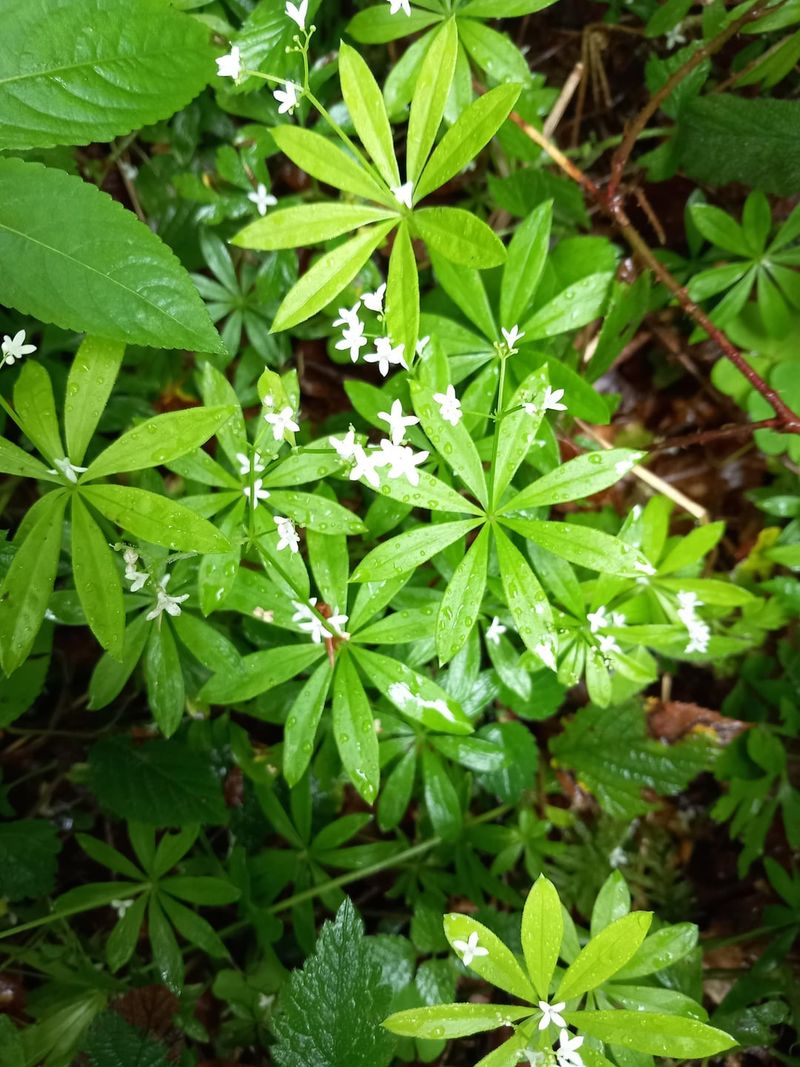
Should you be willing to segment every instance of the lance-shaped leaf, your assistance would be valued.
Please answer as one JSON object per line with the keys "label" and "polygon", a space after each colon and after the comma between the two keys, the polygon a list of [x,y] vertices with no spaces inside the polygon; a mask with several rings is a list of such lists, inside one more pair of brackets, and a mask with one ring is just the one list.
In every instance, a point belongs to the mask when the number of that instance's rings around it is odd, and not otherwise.
{"label": "lance-shaped leaf", "polygon": [[54,475],[50,474],[47,468],[39,460],[11,442],[0,437],[0,472],[20,477],[33,478],[57,483],[59,479]]}
{"label": "lance-shaped leaf", "polygon": [[646,1011],[573,1011],[564,1013],[565,1019],[583,1034],[642,1053],[679,1060],[709,1058],[735,1046],[737,1042],[728,1034],[695,1019]]}
{"label": "lance-shaped leaf", "polygon": [[436,32],[420,69],[411,105],[407,137],[407,180],[416,183],[432,147],[443,116],[453,77],[458,49],[458,35],[455,19],[449,17]]}
{"label": "lance-shaped leaf", "polygon": [[[452,264],[447,258],[431,253],[431,259],[437,279],[447,294],[470,322],[474,324],[484,337],[479,337],[461,327],[457,327],[458,332],[455,336],[458,348],[467,353],[492,351],[491,341],[499,336],[492,309],[484,283],[479,271]],[[453,331],[456,327],[451,321],[437,316],[426,331],[435,337],[443,334],[445,330]]]}
{"label": "lance-shaped leaf", "polygon": [[281,303],[272,326],[273,332],[286,330],[309,318],[323,308],[345,288],[367,261],[374,250],[378,247],[395,224],[393,220],[369,227],[343,244],[328,252],[322,254],[312,266],[293,287]]}
{"label": "lance-shaped leaf", "polygon": [[200,700],[221,704],[237,703],[249,700],[297,675],[319,659],[324,653],[324,646],[308,643],[269,649],[244,656],[234,670],[226,670],[216,673],[203,687],[200,694]]}
{"label": "lance-shaped leaf", "polygon": [[462,209],[451,207],[431,207],[415,211],[413,215],[413,225],[420,236],[424,239],[430,250],[457,264],[483,269],[501,265],[506,259],[505,247],[490,227],[474,215]]}
{"label": "lance-shaped leaf", "polygon": [[477,526],[475,519],[452,522],[429,524],[405,532],[376,547],[356,567],[351,580],[355,582],[385,580],[416,569],[438,552],[443,550]]}
{"label": "lance-shaped leaf", "polygon": [[61,547],[62,523],[67,500],[66,492],[57,490],[40,499],[28,512],[30,523],[25,539],[18,548],[0,591],[0,651],[4,673],[10,674],[20,666],[28,656],[41,625],[54,584]]}
{"label": "lance-shaped leaf", "polygon": [[446,841],[453,841],[459,836],[463,823],[462,807],[454,785],[442,762],[434,751],[426,747],[422,751],[422,770],[423,792],[426,809],[435,833]]}
{"label": "lance-shaped leaf", "polygon": [[432,681],[395,659],[354,646],[351,651],[359,665],[374,685],[406,718],[422,723],[427,727],[444,733],[463,734],[471,733],[473,728],[459,704]]}
{"label": "lance-shaped leaf", "polygon": [[87,622],[101,645],[118,660],[122,659],[125,624],[125,616],[122,587],[116,560],[104,534],[83,503],[79,495],[74,494],[71,514],[72,537],[71,541],[73,574],[76,588]]}
{"label": "lance-shaped leaf", "polygon": [[550,987],[560,952],[563,930],[562,906],[557,891],[551,882],[543,876],[539,876],[527,897],[522,916],[522,945],[528,971],[539,998],[548,1001]]}
{"label": "lance-shaped leaf", "polygon": [[372,6],[356,14],[347,25],[346,32],[356,41],[366,44],[382,44],[422,31],[441,19],[439,14],[412,8],[410,15],[399,19],[385,6]]}
{"label": "lance-shaped leaf", "polygon": [[291,788],[299,782],[306,770],[310,761],[317,729],[327,698],[333,674],[327,660],[318,666],[299,692],[288,714],[284,736],[283,765],[283,772],[288,784]]}
{"label": "lance-shaped leaf", "polygon": [[47,323],[123,342],[158,348],[173,348],[225,354],[225,349],[190,278],[172,251],[145,225],[106,194],[77,177],[30,162],[9,158],[0,160],[0,259],[15,266],[0,277],[0,302]]}
{"label": "lance-shaped leaf", "polygon": [[286,208],[272,212],[245,227],[236,234],[231,243],[239,247],[266,251],[296,248],[301,241],[304,246],[315,245],[358,229],[368,224],[382,221],[392,216],[393,212],[372,206],[331,202],[312,204]]}
{"label": "lance-shaped leaf", "polygon": [[0,150],[104,142],[170,116],[190,102],[205,86],[214,73],[213,52],[207,29],[195,20],[156,0],[127,0],[124,19],[115,0],[80,0],[54,5],[48,0],[6,0],[3,7],[3,51],[0,57]]}
{"label": "lance-shaped leaf", "polygon": [[[543,418],[543,408],[541,402],[549,381],[547,368],[543,367],[530,374],[520,385],[505,408],[509,413],[504,415],[496,429],[498,443],[492,478],[492,497],[493,507],[497,508],[503,494],[519,467],[525,459],[536,437]],[[535,410],[530,414],[523,405],[535,403]],[[503,404],[504,397],[500,397],[498,403]]]}
{"label": "lance-shaped leaf", "polygon": [[23,366],[13,390],[14,406],[23,430],[41,453],[50,460],[64,457],[64,450],[61,441],[51,380],[48,371],[37,362],[27,362]]}
{"label": "lance-shaped leaf", "polygon": [[571,1000],[599,986],[616,973],[633,957],[644,940],[652,921],[652,913],[638,911],[627,915],[610,924],[586,945],[564,974],[555,995],[557,1000]]}
{"label": "lance-shaped leaf", "polygon": [[490,533],[488,526],[484,526],[453,573],[440,603],[436,626],[436,643],[438,656],[442,663],[448,662],[465,644],[473,627],[482,603],[486,582]]}
{"label": "lance-shaped leaf", "polygon": [[536,992],[511,951],[491,930],[467,915],[452,913],[444,916],[444,931],[450,945],[468,967],[489,983],[524,1001],[535,1002]]}
{"label": "lance-shaped leaf", "polygon": [[183,674],[172,629],[162,613],[159,622],[151,630],[144,658],[144,668],[149,704],[155,720],[164,736],[169,737],[175,732],[180,724],[185,708],[185,690]]}
{"label": "lance-shaped leaf", "polygon": [[462,1037],[508,1025],[531,1015],[534,1009],[530,1006],[457,1003],[418,1008],[394,1013],[385,1020],[384,1026],[395,1034],[426,1039],[448,1039]]}
{"label": "lance-shaped leaf", "polygon": [[389,334],[395,343],[403,343],[405,350],[409,357],[414,353],[419,333],[419,281],[416,260],[407,223],[402,223],[397,230],[390,258],[386,294],[386,320]]}
{"label": "lance-shaped leaf", "polygon": [[634,577],[650,570],[650,565],[642,554],[620,539],[594,529],[573,523],[520,519],[503,519],[504,525],[539,545],[555,555],[570,562],[604,574]]}
{"label": "lance-shaped leaf", "polygon": [[504,268],[501,292],[501,319],[506,328],[520,322],[527,311],[538,287],[549,249],[552,218],[553,201],[549,200],[538,205],[518,227],[508,247],[508,259]]}
{"label": "lance-shaped leaf", "polygon": [[302,170],[311,176],[340,190],[378,202],[394,209],[398,206],[390,193],[379,185],[362,166],[329,140],[321,135],[297,126],[284,125],[274,128],[271,133],[280,150]]}
{"label": "lance-shaped leaf", "polygon": [[103,484],[84,486],[80,492],[99,512],[122,528],[145,540],[180,551],[217,553],[230,551],[231,544],[212,524],[189,509],[163,496],[136,488],[120,485]]}
{"label": "lance-shaped leaf", "polygon": [[67,453],[73,463],[81,463],[115,383],[125,350],[124,343],[103,338],[87,337],[82,342],[73,360],[69,374],[64,405],[64,418]]}
{"label": "lance-shaped leaf", "polygon": [[419,382],[411,381],[411,392],[414,409],[426,434],[449,465],[484,507],[489,502],[484,470],[473,439],[461,420],[454,426],[442,417],[439,406],[434,398],[434,391]]}
{"label": "lance-shaped leaf", "polygon": [[385,468],[376,472],[379,478],[378,492],[382,495],[414,507],[425,508],[434,511],[472,514],[479,516],[483,513],[476,505],[462,496],[454,489],[432,475],[424,471],[419,471],[419,483],[415,487],[405,478],[389,478]]}
{"label": "lance-shaped leaf", "polygon": [[504,592],[518,632],[527,648],[535,652],[538,645],[551,643],[554,634],[551,609],[546,595],[527,561],[500,528],[495,527],[495,538]]}
{"label": "lance-shaped leaf", "polygon": [[606,300],[609,287],[613,279],[613,274],[605,272],[590,275],[573,283],[537,311],[523,324],[527,342],[555,336],[565,332],[577,330],[600,315]]}
{"label": "lance-shaped leaf", "polygon": [[400,185],[400,177],[394,149],[392,132],[381,91],[367,63],[356,50],[342,41],[339,52],[339,72],[343,97],[357,134],[387,185],[391,187]]}
{"label": "lance-shaped leaf", "polygon": [[587,498],[613,485],[628,472],[644,457],[644,453],[628,449],[612,449],[607,451],[591,452],[573,459],[533,482],[504,505],[501,510],[506,513],[530,508],[556,504]]}
{"label": "lance-shaped leaf", "polygon": [[368,804],[374,803],[378,790],[380,775],[378,741],[371,707],[359,675],[349,656],[339,657],[333,681],[333,730],[338,750],[344,767],[355,788]]}
{"label": "lance-shaped leaf", "polygon": [[366,528],[357,516],[334,500],[329,500],[316,494],[299,491],[283,490],[271,491],[270,501],[274,508],[300,524],[323,534],[355,534],[364,532]]}

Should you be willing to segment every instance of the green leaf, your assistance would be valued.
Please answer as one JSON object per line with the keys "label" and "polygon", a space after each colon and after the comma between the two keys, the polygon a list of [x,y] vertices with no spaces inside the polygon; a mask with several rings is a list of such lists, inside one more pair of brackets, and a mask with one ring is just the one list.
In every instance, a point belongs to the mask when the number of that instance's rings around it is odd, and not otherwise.
{"label": "green leaf", "polygon": [[614,870],[602,885],[595,900],[591,915],[591,936],[593,937],[608,926],[612,922],[629,913],[631,909],[631,896],[630,891],[624,878],[618,870]]}
{"label": "green leaf", "polygon": [[[157,1041],[147,1032],[132,1025],[114,1011],[103,1012],[96,1018],[81,1047],[82,1052],[88,1057],[90,1067],[169,1067],[168,1052],[166,1046]],[[145,901],[141,900],[134,905],[143,911]]]}
{"label": "green leaf", "polygon": [[385,580],[413,570],[475,528],[477,520],[469,520],[430,524],[407,531],[383,543],[368,553],[355,569],[350,581],[359,582]]}
{"label": "green leaf", "polygon": [[646,572],[649,565],[645,558],[630,545],[618,538],[594,529],[574,523],[523,519],[503,519],[504,525],[534,542],[551,553],[572,563],[605,574],[633,577]]}
{"label": "green leaf", "polygon": [[359,675],[349,656],[339,657],[333,680],[333,731],[340,757],[346,772],[358,792],[368,804],[374,803],[378,792],[380,773],[378,750],[378,739],[375,730],[372,710]]}
{"label": "green leaf", "polygon": [[[510,403],[504,405],[504,398],[500,397],[498,403],[510,414],[505,414],[497,429],[498,444],[492,477],[492,506],[496,509],[516,472],[528,454],[540,428],[544,412],[541,402],[549,381],[546,366],[531,373],[521,384],[512,396]],[[535,402],[535,410],[531,415],[525,410],[524,405]]]}
{"label": "green leaf", "polygon": [[479,508],[451,487],[425,471],[419,471],[419,483],[415,487],[404,478],[390,479],[385,468],[377,471],[379,482],[378,493],[413,507],[425,508],[433,511],[455,513],[471,513],[477,516],[482,514]]}
{"label": "green leaf", "polygon": [[123,736],[104,738],[92,747],[89,754],[89,785],[103,809],[122,819],[135,820],[152,826],[179,827],[200,823],[218,825],[228,820],[220,780],[212,769],[209,754],[191,749],[179,741],[158,739],[135,743]]}
{"label": "green leaf", "polygon": [[339,73],[343,97],[358,137],[375,163],[383,179],[389,187],[400,185],[400,176],[395,155],[392,132],[381,91],[368,65],[358,52],[342,41],[339,50]]}
{"label": "green leaf", "polygon": [[150,944],[155,965],[163,984],[174,993],[178,993],[182,990],[184,970],[182,954],[172,929],[161,907],[157,894],[154,892],[149,899],[147,915],[147,922]]}
{"label": "green leaf", "polygon": [[500,304],[502,321],[507,329],[521,322],[531,303],[538,287],[549,250],[552,220],[553,200],[547,200],[537,206],[529,216],[519,225],[508,247],[508,258],[504,269]]}
{"label": "green leaf", "polygon": [[154,347],[226,353],[192,281],[172,251],[143,223],[104,193],[82,179],[36,163],[7,158],[0,160],[0,259],[16,264],[0,278],[0,301],[42,321],[117,341]]}
{"label": "green leaf", "polygon": [[299,782],[306,770],[310,761],[317,729],[323,712],[332,678],[332,673],[330,665],[327,660],[320,664],[299,692],[288,714],[284,736],[283,772],[289,786],[293,787]]}
{"label": "green leaf", "polygon": [[363,935],[363,922],[347,898],[339,909],[335,921],[324,923],[313,952],[306,960],[302,969],[293,971],[281,994],[281,1011],[274,1017],[273,1026],[278,1040],[270,1051],[278,1067],[376,1067],[387,1067],[393,1058],[394,1042],[382,1029],[380,1024],[388,1009],[393,991],[382,981],[381,971]]}
{"label": "green leaf", "polygon": [[97,664],[90,680],[89,691],[89,709],[94,710],[107,706],[122,690],[140,660],[151,626],[143,612],[126,627],[121,658],[117,659],[108,653],[104,654]]}
{"label": "green leaf", "polygon": [[491,80],[496,83],[519,82],[524,84],[530,82],[530,72],[527,60],[513,43],[510,38],[471,18],[459,17],[459,30],[462,43],[478,68],[485,71]]}
{"label": "green leaf", "polygon": [[627,980],[647,976],[672,965],[685,958],[696,947],[698,940],[698,929],[695,924],[684,922],[662,928],[649,936],[631,959],[616,975],[617,980]]}
{"label": "green leaf", "polygon": [[230,551],[231,544],[212,524],[186,507],[158,494],[127,486],[105,484],[85,486],[80,494],[108,519],[140,538],[179,551],[218,553]]}
{"label": "green leaf", "polygon": [[198,697],[202,700],[211,703],[226,704],[247,701],[270,689],[287,681],[313,664],[324,652],[324,646],[310,644],[290,645],[253,653],[242,658],[237,669],[218,672],[204,685]]}
{"label": "green leaf", "polygon": [[692,220],[702,236],[710,242],[749,261],[756,249],[751,248],[741,226],[726,212],[712,205],[704,203],[693,203],[689,208]]}
{"label": "green leaf", "polygon": [[304,321],[322,309],[348,285],[394,226],[394,219],[367,228],[357,235],[331,251],[323,253],[293,287],[281,303],[272,326],[272,331],[277,332],[289,329]]}
{"label": "green leaf", "polygon": [[134,952],[139,939],[148,901],[148,895],[144,894],[136,899],[132,900],[130,905],[120,917],[106,942],[106,960],[111,971],[115,972],[128,963]]}
{"label": "green leaf", "polygon": [[406,157],[407,179],[416,184],[426,162],[442,120],[455,68],[458,46],[458,34],[455,18],[448,18],[435,33],[419,72],[410,111],[407,136],[407,153]]}
{"label": "green leaf", "polygon": [[658,566],[659,575],[667,575],[696,563],[704,557],[714,548],[724,534],[725,522],[715,522],[697,527],[678,540]]}
{"label": "green leaf", "polygon": [[488,494],[483,467],[472,437],[462,421],[453,426],[441,416],[439,407],[434,398],[433,390],[416,381],[411,381],[411,392],[414,409],[426,434],[449,465],[483,506],[488,505]]}
{"label": "green leaf", "polygon": [[55,580],[61,548],[62,526],[68,494],[59,490],[40,499],[28,513],[32,521],[24,541],[17,550],[0,591],[0,648],[4,672],[9,675],[22,664],[30,652],[44,617]]}
{"label": "green leaf", "polygon": [[601,314],[613,276],[610,272],[603,272],[586,276],[573,283],[537,311],[524,323],[523,328],[527,342],[556,336],[563,333],[576,330],[590,322]]}
{"label": "green leaf", "polygon": [[23,366],[14,388],[14,406],[25,433],[44,456],[51,460],[64,457],[64,450],[61,441],[50,374],[37,362],[28,361]]}
{"label": "green leaf", "polygon": [[414,353],[419,334],[419,283],[416,259],[407,224],[403,222],[398,228],[390,256],[386,295],[386,321],[389,334],[395,343],[403,343],[407,355]]}
{"label": "green leaf", "polygon": [[[348,592],[347,588],[349,576],[349,558],[346,536],[320,533],[310,528],[306,532],[306,538],[309,560],[316,584],[324,601],[337,609],[346,607]],[[318,490],[319,496],[327,496],[325,485]],[[333,498],[332,491],[328,491]]]}
{"label": "green leaf", "polygon": [[150,633],[144,656],[144,671],[149,702],[153,716],[163,735],[168,738],[176,731],[182,720],[185,708],[185,690],[182,669],[171,627],[163,614]]}
{"label": "green leaf", "polygon": [[61,843],[54,825],[44,820],[24,819],[0,823],[0,895],[11,901],[26,899],[41,900],[53,890],[57,866],[56,858],[61,849]]}
{"label": "green leaf", "polygon": [[73,464],[81,464],[112,390],[124,355],[125,345],[119,342],[95,337],[86,337],[80,345],[70,368],[64,405],[64,418],[67,452]]}
{"label": "green leaf", "polygon": [[432,251],[457,264],[482,269],[501,265],[506,259],[505,247],[489,226],[474,215],[460,208],[448,207],[433,207],[416,210],[413,215],[413,225]]}
{"label": "green leaf", "polygon": [[351,640],[367,644],[401,644],[420,640],[433,634],[435,630],[436,612],[433,604],[419,609],[407,609],[387,615],[353,634]]}
{"label": "green leaf", "polygon": [[473,627],[482,603],[486,584],[490,535],[489,526],[484,526],[453,573],[441,600],[436,622],[436,648],[441,663],[447,663],[465,644]]}
{"label": "green leaf", "polygon": [[464,948],[455,942],[468,943],[477,934],[477,946],[487,950],[485,955],[476,954],[467,966],[487,982],[524,1001],[535,1002],[536,992],[511,951],[491,930],[467,915],[451,913],[444,916],[444,931],[449,943],[461,960],[464,954]]}
{"label": "green leaf", "polygon": [[539,999],[548,1000],[551,982],[559,956],[563,934],[563,921],[562,908],[557,890],[549,880],[540,874],[527,897],[522,918],[522,945],[527,968]]}
{"label": "green leaf", "polygon": [[375,44],[386,43],[408,35],[414,34],[441,20],[440,14],[413,9],[410,15],[399,19],[386,6],[374,6],[357,13],[346,26],[347,33],[357,41],[366,44]]}
{"label": "green leaf", "polygon": [[302,170],[311,176],[340,190],[384,204],[393,210],[397,209],[397,203],[389,192],[378,185],[364,168],[329,140],[321,135],[297,126],[284,125],[272,129],[271,133],[279,149]]}
{"label": "green leaf", "polygon": [[518,17],[536,12],[550,6],[556,0],[468,0],[467,4],[460,8],[459,14],[473,18],[484,18],[488,19]]}
{"label": "green leaf", "polygon": [[567,462],[530,484],[501,508],[504,513],[587,498],[615,484],[645,455],[629,449],[612,449],[605,451],[590,452]]}
{"label": "green leaf", "polygon": [[20,1031],[11,1020],[10,1015],[4,1014],[0,1018],[0,1067],[26,1067],[24,1048]]}
{"label": "green leaf", "polygon": [[712,1057],[736,1045],[736,1041],[727,1034],[695,1019],[649,1012],[616,1010],[612,1011],[580,1011],[564,1012],[565,1019],[583,1034],[642,1053],[682,1060]]}
{"label": "green leaf", "polygon": [[462,809],[458,794],[449,776],[437,754],[425,746],[422,751],[421,766],[425,806],[435,834],[447,841],[454,841],[458,836],[462,828],[463,818]]}
{"label": "green leaf", "polygon": [[530,1006],[463,1003],[456,1003],[411,1009],[391,1014],[383,1024],[391,1032],[399,1035],[427,1039],[448,1039],[467,1036],[477,1033],[502,1027],[531,1015],[534,1009]]}
{"label": "green leaf", "polygon": [[[7,0],[3,10],[5,47],[0,62],[0,149],[21,149],[102,142],[165,119],[188,104],[206,85],[214,73],[213,54],[207,29],[194,20],[155,0],[130,0],[122,20],[115,0],[80,0],[54,8],[48,0]],[[93,27],[87,37],[86,25]]]}
{"label": "green leaf", "polygon": [[507,602],[519,634],[528,649],[536,653],[537,646],[544,644],[550,647],[554,635],[551,609],[546,595],[528,563],[500,528],[495,527],[495,539],[502,583]]}
{"label": "green leaf", "polygon": [[639,911],[626,915],[610,924],[588,943],[563,975],[555,994],[556,1000],[571,1000],[601,985],[623,967],[633,956],[643,941],[652,921],[652,913]]}
{"label": "green leaf", "polygon": [[499,85],[480,96],[465,109],[453,125],[445,134],[431,155],[418,183],[415,195],[417,200],[421,200],[461,172],[480,152],[492,138],[508,116],[519,96],[520,85]]}
{"label": "green leaf", "polygon": [[168,919],[182,937],[198,948],[207,956],[213,959],[223,959],[228,958],[229,954],[223,942],[209,923],[194,911],[165,894],[160,897],[161,904]]}
{"label": "green leaf", "polygon": [[393,213],[382,209],[364,205],[331,202],[305,205],[286,208],[272,212],[245,227],[236,234],[231,243],[239,247],[266,251],[297,248],[300,243],[304,246],[319,244],[365,226],[392,217]]}
{"label": "green leaf", "polygon": [[20,477],[40,479],[50,482],[56,482],[59,480],[53,475],[49,474],[47,468],[37,459],[16,445],[0,437],[0,472]]}
{"label": "green leaf", "polygon": [[363,533],[366,529],[357,515],[334,500],[315,494],[299,491],[277,490],[271,492],[270,501],[275,509],[300,524],[321,533],[330,535]]}
{"label": "green leaf", "polygon": [[[480,273],[476,270],[454,265],[447,258],[431,253],[431,260],[437,279],[447,294],[470,322],[474,324],[489,341],[487,342],[458,326],[460,333],[459,341],[463,338],[463,348],[468,352],[485,350],[492,351],[491,340],[496,338],[498,334],[491,305]],[[434,337],[442,333],[444,329],[453,328],[455,324],[449,320],[435,317],[436,330],[432,332]]]}
{"label": "green leaf", "polygon": [[120,661],[123,656],[125,620],[122,586],[116,561],[103,533],[81,500],[79,494],[74,494],[72,506],[72,536],[71,540],[72,566],[75,585],[87,622],[101,645]]}
{"label": "green leaf", "polygon": [[92,462],[83,478],[83,482],[117,473],[132,471],[168,463],[203,445],[231,417],[235,409],[231,407],[196,407],[155,416],[121,435]]}

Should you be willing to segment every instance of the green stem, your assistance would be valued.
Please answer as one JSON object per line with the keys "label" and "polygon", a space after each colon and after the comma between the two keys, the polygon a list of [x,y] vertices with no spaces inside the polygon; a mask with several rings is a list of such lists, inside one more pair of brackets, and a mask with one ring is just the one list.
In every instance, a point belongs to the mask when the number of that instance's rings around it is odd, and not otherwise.
{"label": "green stem", "polygon": [[[41,927],[78,914],[92,910],[103,905],[91,903],[77,905],[41,917],[0,932],[0,940]],[[148,882],[126,889],[121,887],[118,899],[122,900],[136,895],[149,888]]]}
{"label": "green stem", "polygon": [[492,450],[490,477],[491,483],[491,506],[493,510],[497,503],[494,492],[496,465],[499,442],[499,438],[504,412],[504,401],[506,366],[506,356],[501,356],[498,385],[497,402]]}

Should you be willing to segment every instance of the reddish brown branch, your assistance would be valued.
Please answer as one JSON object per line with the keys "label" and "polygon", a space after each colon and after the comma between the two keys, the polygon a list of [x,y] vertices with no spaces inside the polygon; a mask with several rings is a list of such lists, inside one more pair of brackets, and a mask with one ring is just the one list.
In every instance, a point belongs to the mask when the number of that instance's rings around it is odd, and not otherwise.
{"label": "reddish brown branch", "polygon": [[774,429],[783,430],[783,425],[777,417],[750,423],[740,423],[711,430],[669,438],[659,441],[648,447],[649,453],[713,444],[722,439],[746,436],[760,429]]}

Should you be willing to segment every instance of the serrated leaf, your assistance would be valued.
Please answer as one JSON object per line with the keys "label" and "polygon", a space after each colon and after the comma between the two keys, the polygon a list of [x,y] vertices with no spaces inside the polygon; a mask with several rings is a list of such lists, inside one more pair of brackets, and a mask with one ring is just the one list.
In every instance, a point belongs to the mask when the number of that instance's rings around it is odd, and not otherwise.
{"label": "serrated leaf", "polygon": [[527,897],[522,916],[522,945],[528,971],[539,998],[548,1001],[551,982],[559,956],[563,934],[563,923],[562,906],[556,889],[548,879],[540,875]]}
{"label": "serrated leaf", "polygon": [[[130,1024],[118,1012],[110,1011],[102,1014],[96,1018],[82,1044],[82,1051],[88,1058],[90,1067],[168,1067],[168,1049],[145,1031]],[[134,907],[143,911],[145,900],[135,902]]]}
{"label": "serrated leaf", "polygon": [[40,899],[52,892],[57,867],[56,858],[61,849],[61,844],[54,825],[45,820],[25,819],[0,823],[0,895],[11,901],[26,899]]}
{"label": "serrated leaf", "polygon": [[230,551],[231,544],[212,524],[184,506],[164,496],[128,486],[105,484],[84,486],[82,496],[107,518],[122,528],[147,541],[180,551],[216,553]]}
{"label": "serrated leaf", "polygon": [[61,327],[131,344],[225,354],[225,349],[191,280],[173,252],[151,230],[109,196],[81,179],[36,163],[7,158],[0,160],[0,259],[15,266],[13,271],[5,271],[0,282],[0,302],[41,320]]}
{"label": "serrated leaf", "polygon": [[22,149],[103,142],[166,118],[185,106],[203,89],[214,73],[213,52],[207,30],[197,21],[156,0],[127,0],[124,20],[120,18],[117,0],[75,0],[55,6],[48,0],[7,0],[3,8],[4,48],[0,63],[0,149]]}

